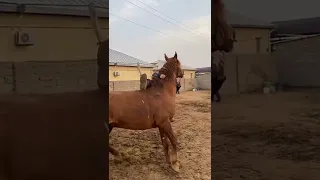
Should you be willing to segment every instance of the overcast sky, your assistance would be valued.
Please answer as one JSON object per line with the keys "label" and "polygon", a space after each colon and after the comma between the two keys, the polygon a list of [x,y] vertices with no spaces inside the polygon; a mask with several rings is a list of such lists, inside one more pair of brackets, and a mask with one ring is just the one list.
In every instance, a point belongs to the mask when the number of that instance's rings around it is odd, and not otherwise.
{"label": "overcast sky", "polygon": [[[171,58],[175,51],[177,51],[178,57],[182,64],[196,68],[203,67],[211,65],[210,56],[211,11],[211,0],[161,0],[109,0],[110,12],[110,30],[109,34],[110,42],[110,48],[119,51],[147,62],[153,62],[157,60],[164,60],[164,52]],[[148,27],[161,32],[168,34],[168,36],[131,23],[125,20],[113,16],[116,15],[131,21]],[[129,1],[137,5],[174,23],[174,25],[131,4],[127,1]],[[140,1],[180,22],[187,26],[184,26],[146,6],[138,1]],[[182,26],[181,29],[175,25]]]}
{"label": "overcast sky", "polygon": [[267,21],[275,21],[286,20],[306,18],[313,17],[320,17],[320,9],[319,11],[320,4],[319,0],[260,0],[224,0],[226,6],[230,11],[237,12],[250,17]]}

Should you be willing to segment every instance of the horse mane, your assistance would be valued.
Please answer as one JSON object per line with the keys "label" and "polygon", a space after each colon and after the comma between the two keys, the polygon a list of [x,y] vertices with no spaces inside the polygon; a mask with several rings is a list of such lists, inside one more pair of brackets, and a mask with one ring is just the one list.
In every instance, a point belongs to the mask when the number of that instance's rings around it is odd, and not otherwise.
{"label": "horse mane", "polygon": [[158,78],[152,78],[150,81],[150,86],[146,88],[149,89],[153,87],[162,88],[164,87],[163,83],[166,81],[174,80],[175,78],[175,72],[178,65],[177,62],[170,59],[164,65],[159,71],[159,74],[164,74],[165,76],[165,78],[164,79]]}
{"label": "horse mane", "polygon": [[162,80],[172,80],[176,78],[175,70],[176,72],[177,70],[178,62],[171,59],[167,61],[164,65],[159,71],[159,74],[163,74],[165,75],[165,79]]}
{"label": "horse mane", "polygon": [[214,28],[215,26],[219,26],[220,24],[225,22],[226,21],[225,18],[225,7],[222,1],[223,0],[213,0],[213,16],[212,20]]}
{"label": "horse mane", "polygon": [[213,0],[213,15],[212,19],[213,29],[212,40],[213,38],[212,47],[214,49],[220,49],[225,43],[226,45],[226,40],[230,39],[234,39],[235,32],[232,26],[227,23],[226,17],[225,6],[222,0]]}

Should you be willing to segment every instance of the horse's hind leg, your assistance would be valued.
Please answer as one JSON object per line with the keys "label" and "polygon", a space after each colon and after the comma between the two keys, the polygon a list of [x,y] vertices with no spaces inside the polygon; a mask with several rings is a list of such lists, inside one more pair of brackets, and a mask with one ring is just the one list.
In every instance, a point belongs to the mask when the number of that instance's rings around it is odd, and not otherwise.
{"label": "horse's hind leg", "polygon": [[171,143],[172,147],[172,152],[170,156],[171,158],[171,167],[177,172],[179,172],[180,166],[180,162],[178,161],[177,152],[177,141],[176,137],[173,132],[170,121],[169,122],[169,118],[163,125],[164,130],[165,134],[169,139]]}
{"label": "horse's hind leg", "polygon": [[169,151],[169,147],[168,140],[167,136],[166,136],[163,128],[159,128],[160,135],[162,143],[164,149],[165,157],[167,162],[170,163]]}
{"label": "horse's hind leg", "polygon": [[[109,152],[113,155],[114,155],[117,161],[121,161],[122,160],[121,155],[119,152],[109,145]],[[108,135],[108,137],[111,132],[112,128],[113,128],[111,124],[105,123],[105,125]]]}

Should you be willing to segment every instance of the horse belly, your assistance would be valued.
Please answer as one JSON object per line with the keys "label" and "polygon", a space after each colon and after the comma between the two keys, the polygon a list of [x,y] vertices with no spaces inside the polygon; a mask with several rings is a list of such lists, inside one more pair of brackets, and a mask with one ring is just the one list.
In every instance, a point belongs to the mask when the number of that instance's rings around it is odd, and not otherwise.
{"label": "horse belly", "polygon": [[113,108],[113,113],[112,111],[113,116],[111,120],[115,125],[116,123],[116,127],[121,128],[137,130],[141,130],[153,128],[154,126],[153,119],[150,113],[149,107],[145,104],[144,105],[133,103],[135,104],[126,104],[125,106]]}

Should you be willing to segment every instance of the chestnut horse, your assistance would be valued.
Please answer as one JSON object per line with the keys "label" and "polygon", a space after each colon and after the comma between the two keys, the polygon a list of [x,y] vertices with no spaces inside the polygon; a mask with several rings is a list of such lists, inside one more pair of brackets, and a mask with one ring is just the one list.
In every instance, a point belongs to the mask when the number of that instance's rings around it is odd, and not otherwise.
{"label": "chestnut horse", "polygon": [[[180,168],[180,163],[177,156],[177,140],[172,129],[170,119],[175,112],[176,81],[177,77],[183,78],[180,61],[178,59],[176,52],[173,58],[169,58],[165,55],[166,62],[159,72],[160,74],[160,78],[151,79],[151,86],[146,89],[134,91],[114,92],[109,92],[109,120],[107,128],[110,134],[113,127],[135,130],[144,130],[154,128],[159,128],[162,143],[164,150],[166,161],[171,165],[172,169],[178,172]],[[109,145],[109,150],[116,158],[121,159],[121,154]],[[168,137],[170,140],[173,150],[169,156],[169,150]]]}

